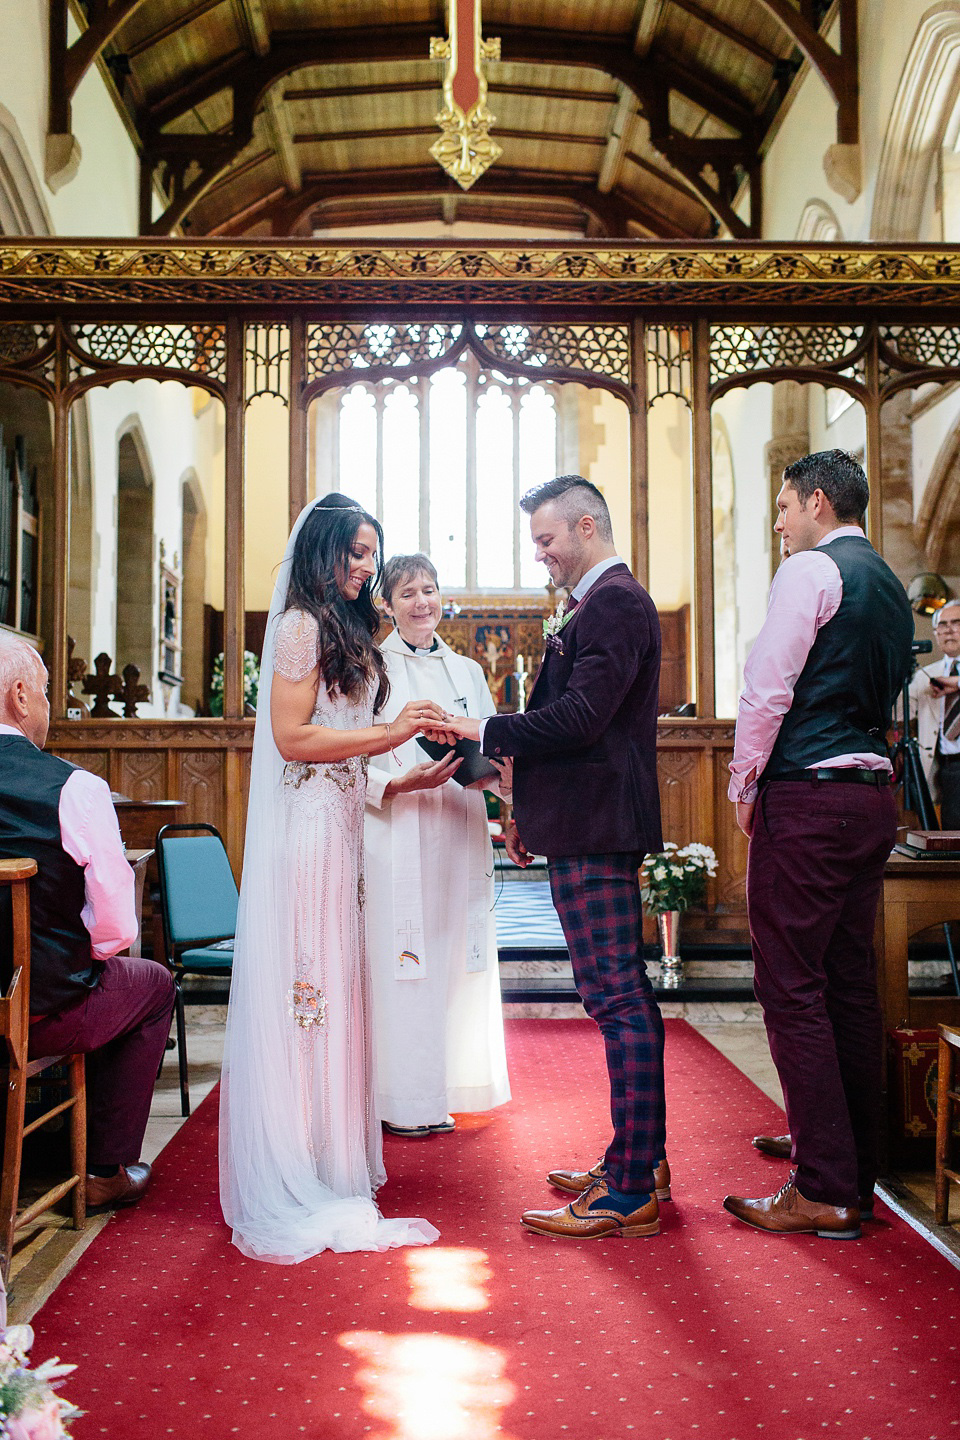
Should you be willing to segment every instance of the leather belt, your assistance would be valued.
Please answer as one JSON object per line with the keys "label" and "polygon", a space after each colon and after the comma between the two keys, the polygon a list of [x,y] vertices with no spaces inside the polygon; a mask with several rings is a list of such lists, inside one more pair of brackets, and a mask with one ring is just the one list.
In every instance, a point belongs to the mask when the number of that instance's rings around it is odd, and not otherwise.
{"label": "leather belt", "polygon": [[[892,781],[888,771],[853,767],[828,767],[813,769],[799,769],[782,772],[770,777],[765,783],[786,782],[826,782],[868,784],[877,788],[888,787]],[[764,784],[764,777],[761,776],[760,784]]]}
{"label": "leather belt", "polygon": [[960,753],[953,753],[945,754],[937,750],[937,757],[938,766],[951,765],[960,763]]}

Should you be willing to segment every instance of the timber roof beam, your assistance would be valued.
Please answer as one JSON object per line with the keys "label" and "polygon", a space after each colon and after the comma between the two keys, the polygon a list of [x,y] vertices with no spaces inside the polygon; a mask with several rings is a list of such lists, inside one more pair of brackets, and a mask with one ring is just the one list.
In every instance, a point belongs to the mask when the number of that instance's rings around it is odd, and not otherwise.
{"label": "timber roof beam", "polygon": [[[394,199],[403,196],[434,197],[440,207],[448,196],[455,196],[459,205],[469,203],[454,186],[432,167],[410,167],[394,170],[369,170],[348,174],[305,175],[302,193],[293,196],[277,191],[222,222],[210,233],[225,235],[244,233],[254,226],[268,221],[273,234],[280,236],[302,233],[303,225],[315,211],[335,202]],[[654,208],[618,191],[604,196],[598,192],[588,176],[578,178],[557,172],[512,170],[500,167],[487,173],[483,194],[484,198],[549,199],[567,202],[570,207],[594,218],[609,238],[626,238],[629,222],[633,222],[659,239],[681,238],[676,224]]]}

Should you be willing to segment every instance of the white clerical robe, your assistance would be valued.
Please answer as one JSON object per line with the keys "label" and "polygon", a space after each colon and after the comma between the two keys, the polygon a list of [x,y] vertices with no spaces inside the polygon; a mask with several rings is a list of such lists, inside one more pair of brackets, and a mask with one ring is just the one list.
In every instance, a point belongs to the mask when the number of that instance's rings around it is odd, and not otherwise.
{"label": "white clerical robe", "polygon": [[[485,1111],[511,1098],[506,1067],[494,909],[494,865],[483,794],[448,781],[439,788],[383,798],[387,782],[428,758],[412,739],[388,754],[371,758],[368,774],[366,821],[366,903],[368,959],[372,981],[380,1118],[400,1126],[440,1124],[449,1112]],[[392,691],[377,720],[393,720],[409,700],[431,699],[454,711],[480,718],[495,711],[480,665],[453,652],[438,636],[438,649],[424,656],[412,653],[395,630],[382,644]]]}

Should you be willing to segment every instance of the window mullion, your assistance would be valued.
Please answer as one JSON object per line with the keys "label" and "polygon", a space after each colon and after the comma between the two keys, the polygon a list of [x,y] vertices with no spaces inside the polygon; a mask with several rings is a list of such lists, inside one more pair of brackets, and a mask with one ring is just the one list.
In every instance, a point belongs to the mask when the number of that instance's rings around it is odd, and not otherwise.
{"label": "window mullion", "polygon": [[429,463],[430,449],[430,385],[427,377],[418,377],[417,388],[420,402],[419,409],[420,422],[419,435],[420,450],[419,535],[419,547],[422,553],[430,554],[430,467]]}
{"label": "window mullion", "polygon": [[384,415],[385,394],[382,386],[377,386],[375,393],[376,435],[376,496],[377,516],[382,517],[384,510],[384,478],[383,445]]}
{"label": "window mullion", "polygon": [[520,588],[520,517],[519,504],[521,479],[520,474],[520,409],[521,393],[519,387],[515,386],[511,392],[512,407],[513,495],[512,537],[513,541],[513,582],[515,590]]}
{"label": "window mullion", "polygon": [[477,480],[477,406],[479,395],[476,367],[471,364],[467,376],[466,436],[466,539],[467,585],[470,591],[477,590],[477,531],[478,509]]}

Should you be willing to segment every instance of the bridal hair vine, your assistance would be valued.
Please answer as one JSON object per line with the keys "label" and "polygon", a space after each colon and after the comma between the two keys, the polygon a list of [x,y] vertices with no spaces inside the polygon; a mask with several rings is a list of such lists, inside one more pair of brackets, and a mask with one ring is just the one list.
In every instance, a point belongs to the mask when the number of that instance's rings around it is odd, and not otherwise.
{"label": "bridal hair vine", "polygon": [[366,513],[363,507],[357,504],[345,505],[329,505],[324,502],[330,497],[326,496],[316,502],[314,509],[343,513],[350,513],[352,512],[364,514]]}

